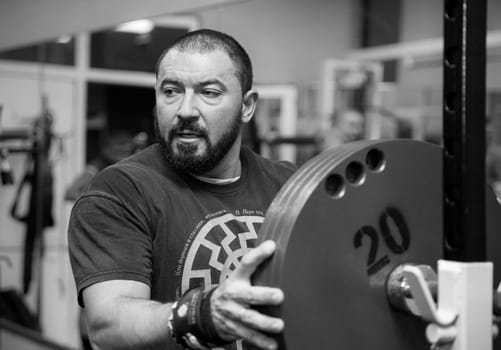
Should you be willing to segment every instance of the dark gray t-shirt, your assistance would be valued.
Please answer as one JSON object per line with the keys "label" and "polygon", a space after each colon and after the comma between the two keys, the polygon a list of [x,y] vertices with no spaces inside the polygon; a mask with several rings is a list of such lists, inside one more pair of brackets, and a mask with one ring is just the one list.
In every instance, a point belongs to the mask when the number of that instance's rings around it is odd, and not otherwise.
{"label": "dark gray t-shirt", "polygon": [[172,302],[192,286],[203,285],[207,288],[220,283],[235,267],[244,253],[253,246],[268,207],[279,190],[295,169],[292,164],[284,162],[273,162],[257,155],[244,147],[241,152],[242,170],[240,179],[235,183],[224,185],[209,184],[170,169],[161,154],[161,148],[156,144],[145,150],[100,172],[92,181],[87,190],[76,202],[72,211],[68,232],[70,259],[81,303],[81,292],[85,287],[98,282],[115,279],[135,280],[148,284],[151,288],[151,299],[163,302]]}

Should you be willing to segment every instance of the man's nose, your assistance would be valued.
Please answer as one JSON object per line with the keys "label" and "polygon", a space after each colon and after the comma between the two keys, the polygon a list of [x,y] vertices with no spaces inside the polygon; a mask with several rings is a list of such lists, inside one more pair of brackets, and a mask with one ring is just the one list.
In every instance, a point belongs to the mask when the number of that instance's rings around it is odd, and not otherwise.
{"label": "man's nose", "polygon": [[179,108],[178,113],[177,113],[179,118],[184,118],[182,119],[191,118],[198,118],[200,115],[198,108],[197,98],[195,94],[192,92],[188,90],[189,91],[186,91],[183,97],[182,103]]}

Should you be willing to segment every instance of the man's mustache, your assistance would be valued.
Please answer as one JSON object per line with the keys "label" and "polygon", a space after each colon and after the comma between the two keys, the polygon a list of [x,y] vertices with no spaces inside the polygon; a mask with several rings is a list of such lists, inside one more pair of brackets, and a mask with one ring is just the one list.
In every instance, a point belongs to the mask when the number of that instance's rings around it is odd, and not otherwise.
{"label": "man's mustache", "polygon": [[192,133],[197,135],[201,137],[207,137],[208,133],[206,129],[201,127],[198,123],[191,121],[182,121],[182,122],[173,127],[170,132],[170,136],[173,136],[180,133]]}

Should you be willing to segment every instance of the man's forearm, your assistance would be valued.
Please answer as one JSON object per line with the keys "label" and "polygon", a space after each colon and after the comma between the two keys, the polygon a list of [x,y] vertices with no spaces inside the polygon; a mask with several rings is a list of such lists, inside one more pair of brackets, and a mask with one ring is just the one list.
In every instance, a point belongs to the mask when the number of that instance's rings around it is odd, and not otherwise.
{"label": "man's forearm", "polygon": [[89,336],[94,346],[101,350],[116,349],[164,349],[169,337],[168,326],[168,320],[171,310],[172,304],[164,304],[149,300],[127,297],[118,297],[106,301],[95,306],[99,309],[92,310],[89,319]]}

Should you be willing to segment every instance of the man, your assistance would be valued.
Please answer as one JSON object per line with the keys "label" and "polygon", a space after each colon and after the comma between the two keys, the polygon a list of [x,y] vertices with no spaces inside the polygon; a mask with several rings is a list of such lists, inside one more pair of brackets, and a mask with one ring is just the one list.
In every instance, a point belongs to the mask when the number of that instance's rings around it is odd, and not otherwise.
{"label": "man", "polygon": [[363,138],[364,118],[362,114],[355,110],[349,109],[336,112],[332,119],[332,128],[327,129],[323,138],[322,150],[325,150],[347,143],[359,140]]}
{"label": "man", "polygon": [[152,146],[100,172],[92,181],[86,193],[74,205],[69,227],[69,247],[80,303],[88,312],[90,338],[97,349],[157,348],[166,349],[224,347],[230,349],[245,349],[248,343],[263,349],[275,349],[277,344],[271,335],[281,332],[284,326],[283,320],[258,313],[253,306],[281,304],[284,298],[282,291],[275,288],[252,286],[250,280],[254,270],[274,253],[275,245],[269,240],[251,250],[266,210],[279,189],[294,170],[291,164],[266,160],[241,145],[241,126],[252,119],[258,95],[252,88],[252,66],[246,51],[231,36],[211,30],[200,30],[186,34],[165,51],[157,63],[155,125],[159,143]]}

